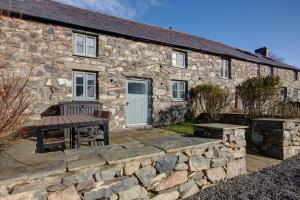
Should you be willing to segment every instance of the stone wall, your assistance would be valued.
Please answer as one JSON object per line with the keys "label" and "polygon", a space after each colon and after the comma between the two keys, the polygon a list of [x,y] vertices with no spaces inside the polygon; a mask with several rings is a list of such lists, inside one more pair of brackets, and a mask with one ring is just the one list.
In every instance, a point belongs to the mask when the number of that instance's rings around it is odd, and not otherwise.
{"label": "stone wall", "polygon": [[[72,91],[72,74],[74,70],[94,71],[98,74],[98,100],[103,104],[103,108],[112,111],[111,128],[116,129],[126,128],[125,109],[126,96],[125,87],[127,78],[139,78],[151,80],[152,90],[152,124],[162,124],[182,120],[185,113],[186,102],[180,102],[172,101],[171,79],[188,81],[189,88],[201,83],[209,82],[219,84],[230,88],[231,92],[235,93],[235,87],[244,80],[250,77],[257,76],[258,64],[232,59],[232,78],[228,80],[220,78],[221,57],[182,49],[177,49],[187,52],[188,69],[184,69],[172,67],[171,62],[172,47],[165,46],[96,33],[98,37],[98,50],[99,54],[97,58],[88,58],[73,55],[72,38],[74,29],[67,27],[8,17],[1,17],[0,48],[1,52],[7,52],[11,55],[9,59],[10,69],[25,73],[32,69],[28,90],[34,96],[34,104],[31,108],[35,110],[35,119],[39,119],[39,115],[49,107],[61,101],[73,100]],[[293,81],[293,71],[284,69],[275,69],[275,74],[279,74],[283,80],[283,84],[289,87],[300,87],[300,81]],[[261,74],[266,73],[266,67],[260,66]]]}
{"label": "stone wall", "polygon": [[[196,193],[200,190],[206,188],[215,184],[222,180],[228,179],[246,173],[245,148],[244,134],[241,131],[233,132],[228,131],[222,140],[192,137],[174,136],[145,141],[143,144],[126,144],[126,147],[121,145],[105,146],[98,148],[86,148],[75,150],[68,150],[64,152],[67,172],[58,174],[53,173],[58,170],[53,161],[48,166],[48,171],[41,174],[35,174],[42,169],[41,164],[39,167],[31,166],[36,169],[31,174],[10,180],[6,180],[0,181],[0,196],[3,200],[14,199],[46,199],[50,200],[55,199],[80,199],[80,195],[83,199],[89,200],[104,199],[128,200],[133,199],[153,199],[157,200],[186,198]],[[55,158],[51,152],[49,155],[43,154],[44,158],[50,157]]]}
{"label": "stone wall", "polygon": [[252,143],[255,148],[272,156],[284,160],[293,156],[300,153],[300,120],[274,119],[258,119],[253,121],[252,132]]}

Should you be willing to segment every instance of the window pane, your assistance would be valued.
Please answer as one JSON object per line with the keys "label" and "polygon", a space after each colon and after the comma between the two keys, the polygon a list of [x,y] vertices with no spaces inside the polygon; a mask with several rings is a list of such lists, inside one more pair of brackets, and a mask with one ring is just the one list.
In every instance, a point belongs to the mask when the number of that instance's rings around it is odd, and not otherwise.
{"label": "window pane", "polygon": [[91,46],[94,47],[95,45],[95,38],[93,37],[87,37],[86,40],[87,46]]}
{"label": "window pane", "polygon": [[147,90],[146,85],[145,83],[129,82],[128,85],[128,93],[131,94],[147,94]]}
{"label": "window pane", "polygon": [[82,85],[83,83],[83,77],[78,77],[77,75],[76,80],[76,84],[78,84]]}
{"label": "window pane", "polygon": [[95,87],[93,86],[88,86],[87,91],[87,96],[91,98],[95,97]]}
{"label": "window pane", "polygon": [[172,52],[172,59],[176,60],[177,56],[176,52]]}
{"label": "window pane", "polygon": [[228,60],[224,59],[222,59],[221,75],[222,78],[228,78],[229,77],[229,73]]}
{"label": "window pane", "polygon": [[184,67],[184,60],[177,60],[177,66],[182,67]]}
{"label": "window pane", "polygon": [[180,90],[185,90],[185,82],[181,81],[180,84]]}
{"label": "window pane", "polygon": [[76,44],[75,49],[75,53],[82,54],[84,54],[84,36],[76,34],[75,37],[75,46]]}
{"label": "window pane", "polygon": [[87,54],[90,55],[94,56],[95,54],[95,48],[93,47],[88,46],[87,49]]}
{"label": "window pane", "polygon": [[182,61],[184,60],[184,54],[182,53],[177,53],[177,60]]}
{"label": "window pane", "polygon": [[181,99],[185,99],[185,91],[180,91],[180,97]]}
{"label": "window pane", "polygon": [[176,58],[176,52],[172,52],[172,66],[176,66],[177,65]]}
{"label": "window pane", "polygon": [[178,91],[174,90],[173,89],[172,96],[174,99],[177,98],[177,92]]}
{"label": "window pane", "polygon": [[96,43],[96,39],[93,37],[87,37],[86,39],[87,51],[87,55],[90,55],[95,56]]}
{"label": "window pane", "polygon": [[77,44],[76,47],[76,53],[83,54],[84,52],[84,46],[82,45]]}
{"label": "window pane", "polygon": [[78,35],[76,35],[75,39],[76,37],[76,44],[79,45],[83,46],[84,44],[84,36]]}
{"label": "window pane", "polygon": [[177,82],[173,81],[172,85],[173,89],[173,90],[177,91]]}
{"label": "window pane", "polygon": [[83,86],[78,86],[77,84],[76,89],[76,97],[83,97]]}
{"label": "window pane", "polygon": [[87,84],[90,85],[95,85],[96,77],[96,75],[94,74],[87,73],[86,78],[87,76]]}

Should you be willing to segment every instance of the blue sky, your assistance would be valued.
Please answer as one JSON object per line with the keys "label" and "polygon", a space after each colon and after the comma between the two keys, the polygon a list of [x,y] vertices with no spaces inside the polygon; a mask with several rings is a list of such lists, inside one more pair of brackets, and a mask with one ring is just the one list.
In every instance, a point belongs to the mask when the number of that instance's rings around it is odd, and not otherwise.
{"label": "blue sky", "polygon": [[61,2],[88,9],[126,18],[145,23],[166,27],[172,27],[178,31],[185,32],[222,42],[229,45],[251,51],[264,46],[269,47],[272,53],[279,57],[284,58],[284,62],[295,65],[300,68],[300,0],[56,0]]}

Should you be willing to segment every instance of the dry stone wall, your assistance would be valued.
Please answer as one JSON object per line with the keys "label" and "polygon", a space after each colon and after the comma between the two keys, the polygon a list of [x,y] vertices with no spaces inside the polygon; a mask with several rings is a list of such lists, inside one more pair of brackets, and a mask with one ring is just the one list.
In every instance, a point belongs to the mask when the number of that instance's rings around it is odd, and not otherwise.
{"label": "dry stone wall", "polygon": [[255,148],[272,156],[284,160],[293,156],[300,153],[300,120],[274,119],[258,119],[253,121],[252,132],[252,143]]}
{"label": "dry stone wall", "polygon": [[[156,200],[169,199],[184,199],[196,193],[200,190],[211,186],[222,180],[228,179],[246,173],[245,148],[245,142],[243,133],[239,131],[227,133],[223,140],[202,138],[180,137],[175,136],[162,138],[158,140],[148,141],[143,144],[135,144],[127,145],[127,149],[123,149],[122,145],[106,146],[99,148],[87,148],[75,150],[69,150],[65,151],[65,159],[67,167],[67,172],[56,174],[48,172],[41,174],[31,174],[10,180],[5,180],[0,182],[0,196],[2,200],[15,199],[46,199],[50,200],[55,199],[84,199],[88,200],[105,199],[125,200],[138,199],[152,199]],[[157,144],[154,146],[149,145],[152,142]]]}
{"label": "dry stone wall", "polygon": [[[221,58],[217,56],[186,50],[188,67],[184,69],[172,67],[171,58],[173,48],[166,46],[127,39],[96,33],[98,37],[98,56],[94,58],[79,57],[73,54],[72,40],[74,31],[82,31],[67,27],[8,17],[1,17],[0,24],[1,29],[0,36],[0,50],[9,54],[10,71],[8,75],[14,70],[24,74],[32,68],[28,90],[33,95],[34,101],[32,108],[36,113],[35,118],[39,119],[39,114],[61,101],[73,101],[72,88],[72,76],[74,70],[91,71],[96,72],[98,76],[98,100],[103,104],[103,108],[112,112],[111,128],[116,129],[125,128],[126,122],[125,116],[126,78],[139,78],[151,80],[152,89],[151,100],[152,124],[164,124],[182,120],[186,110],[186,102],[180,102],[172,101],[171,80],[187,80],[189,88],[201,83],[213,82],[229,88],[234,93],[237,85],[247,78],[257,76],[258,64],[232,59],[232,75],[230,80],[220,79],[221,69]],[[300,88],[300,81],[293,81],[293,74],[291,70],[276,69],[275,73],[281,74],[285,85],[296,87]]]}

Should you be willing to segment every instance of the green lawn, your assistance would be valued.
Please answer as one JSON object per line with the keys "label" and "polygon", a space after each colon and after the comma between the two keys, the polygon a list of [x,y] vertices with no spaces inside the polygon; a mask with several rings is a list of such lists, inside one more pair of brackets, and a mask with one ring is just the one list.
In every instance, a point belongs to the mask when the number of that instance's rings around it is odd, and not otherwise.
{"label": "green lawn", "polygon": [[179,123],[177,124],[171,125],[167,125],[159,127],[159,128],[172,131],[184,134],[193,134],[193,129],[192,124],[188,123]]}

